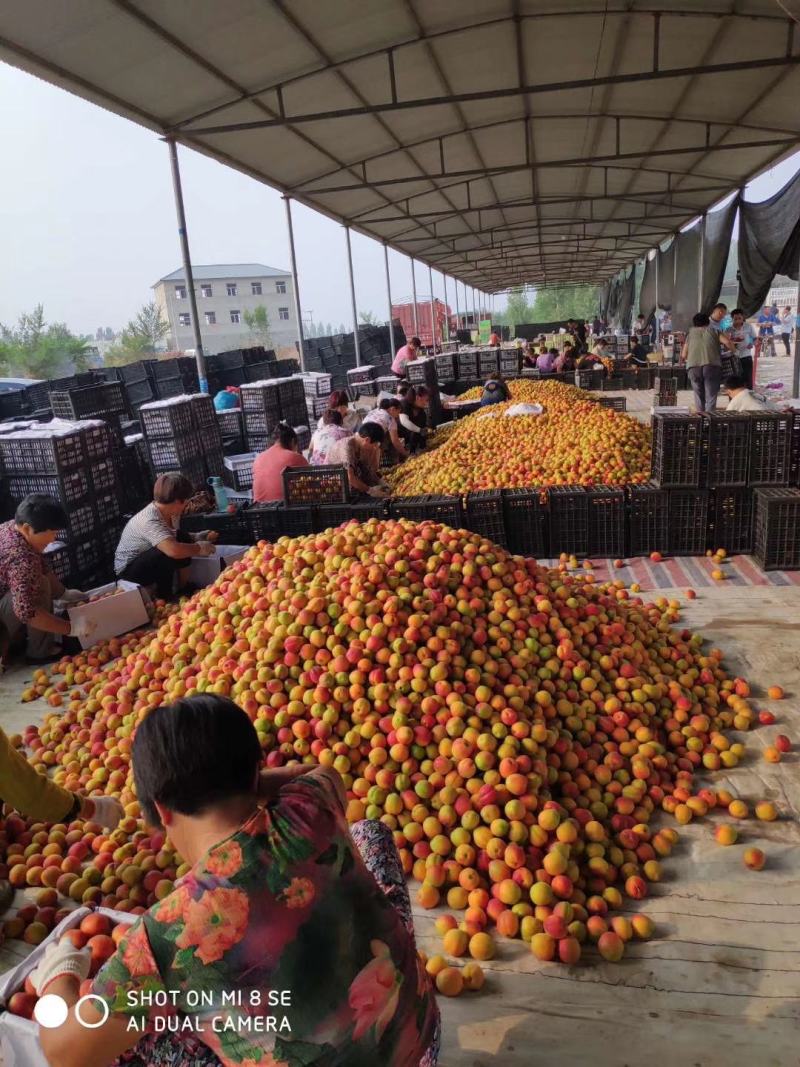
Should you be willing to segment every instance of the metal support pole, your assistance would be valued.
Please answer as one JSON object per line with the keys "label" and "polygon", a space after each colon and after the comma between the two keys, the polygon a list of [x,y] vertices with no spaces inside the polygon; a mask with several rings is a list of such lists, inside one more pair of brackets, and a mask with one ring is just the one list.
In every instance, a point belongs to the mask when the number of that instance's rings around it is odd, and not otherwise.
{"label": "metal support pole", "polygon": [[450,340],[450,313],[448,304],[447,289],[446,274],[442,273],[443,282],[444,298],[447,340],[449,342]]}
{"label": "metal support pole", "polygon": [[385,241],[383,242],[384,250],[385,270],[387,294],[389,318],[389,331],[391,358],[393,362],[395,355],[395,345],[393,323],[391,289],[388,250],[388,246]]}
{"label": "metal support pole", "polygon": [[357,368],[361,366],[357,311],[351,245],[350,230],[350,226],[345,226],[348,267],[352,311],[354,331],[354,343],[356,364]]}
{"label": "metal support pole", "polygon": [[660,250],[657,246],[655,260],[655,315],[654,342],[657,349],[660,347],[660,318],[658,313],[660,309],[659,304],[659,256]]}
{"label": "metal support pole", "polygon": [[413,305],[413,318],[415,335],[419,337],[418,309],[417,306],[417,296],[415,274],[415,264],[412,256],[411,261],[412,291]]}
{"label": "metal support pole", "polygon": [[703,214],[700,225],[700,242],[698,268],[698,288],[697,311],[704,312],[703,301],[703,297],[704,287],[703,282],[705,251],[704,247],[705,241],[706,214]]}
{"label": "metal support pole", "polygon": [[436,344],[436,331],[435,312],[433,288],[432,268],[429,264],[429,280],[430,302],[431,324],[431,332],[432,346],[435,354]]}
{"label": "metal support pole", "polygon": [[299,355],[301,372],[305,372],[304,334],[303,329],[298,276],[291,209],[291,197],[283,196],[285,206],[290,256],[290,266],[292,277],[295,311],[297,322],[299,341]]}
{"label": "metal support pole", "polygon": [[461,326],[460,319],[460,315],[458,293],[458,283],[457,279],[454,279],[455,297],[456,319],[456,331],[460,330]]}
{"label": "metal support pole", "polygon": [[800,393],[800,274],[799,276],[796,297],[796,305],[795,312],[793,364],[792,373],[792,397],[797,397]]}
{"label": "metal support pole", "polygon": [[191,265],[183,197],[176,143],[172,140],[168,140],[176,212],[178,219],[178,227],[187,293],[189,301],[195,344],[195,354],[200,391],[207,394],[209,390],[208,385],[206,365],[198,316],[193,274]]}

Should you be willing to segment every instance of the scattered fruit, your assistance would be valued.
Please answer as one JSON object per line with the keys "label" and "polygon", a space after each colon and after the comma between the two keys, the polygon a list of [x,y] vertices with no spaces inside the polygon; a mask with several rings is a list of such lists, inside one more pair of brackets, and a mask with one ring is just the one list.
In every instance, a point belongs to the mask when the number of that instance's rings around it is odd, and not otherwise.
{"label": "scattered fruit", "polygon": [[791,752],[792,744],[788,736],[781,734],[775,738],[775,746],[781,754]]}
{"label": "scattered fruit", "polygon": [[435,977],[437,991],[448,997],[455,997],[460,995],[464,987],[464,979],[461,972],[458,968],[447,966],[440,970]]}
{"label": "scattered fruit", "polygon": [[749,848],[744,853],[743,859],[745,864],[749,869],[756,870],[762,870],[766,862],[766,857],[763,851],[757,848]]}
{"label": "scattered fruit", "polygon": [[785,694],[783,688],[779,686],[770,686],[767,691],[768,698],[772,700],[780,700],[784,698]]}
{"label": "scattered fruit", "polygon": [[470,991],[477,991],[481,989],[485,982],[485,973],[478,963],[474,962],[467,962],[463,967],[461,971],[464,982],[464,988]]}
{"label": "scattered fruit", "polygon": [[762,801],[756,804],[755,811],[756,817],[762,821],[774,821],[778,818],[778,813],[774,804],[768,801]]}
{"label": "scattered fruit", "polygon": [[738,840],[739,832],[737,828],[728,824],[721,824],[716,828],[714,836],[719,845],[728,846],[734,845]]}

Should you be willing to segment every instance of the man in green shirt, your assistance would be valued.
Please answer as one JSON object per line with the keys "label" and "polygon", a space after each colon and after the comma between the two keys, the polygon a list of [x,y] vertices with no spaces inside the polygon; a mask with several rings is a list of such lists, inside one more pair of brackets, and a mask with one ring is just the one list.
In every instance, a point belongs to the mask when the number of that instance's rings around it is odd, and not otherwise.
{"label": "man in green shirt", "polygon": [[704,313],[697,313],[693,319],[693,326],[687,334],[681,353],[681,362],[686,365],[695,400],[696,413],[714,412],[722,378],[721,346],[735,352],[735,345],[726,334],[715,331],[711,325],[709,316]]}

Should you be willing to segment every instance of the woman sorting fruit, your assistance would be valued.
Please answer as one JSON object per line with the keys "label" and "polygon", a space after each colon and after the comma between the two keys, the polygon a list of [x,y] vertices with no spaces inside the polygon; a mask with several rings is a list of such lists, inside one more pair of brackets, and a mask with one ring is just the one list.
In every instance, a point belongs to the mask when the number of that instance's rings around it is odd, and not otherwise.
{"label": "woman sorting fruit", "polygon": [[374,497],[384,497],[389,495],[389,490],[378,474],[381,448],[385,440],[385,434],[383,428],[375,422],[365,422],[354,435],[348,438],[335,442],[328,453],[328,464],[334,466],[344,466],[348,476],[348,486],[352,499],[367,496]]}
{"label": "woman sorting fruit", "polygon": [[286,469],[309,466],[309,462],[301,453],[297,434],[291,426],[282,422],[278,426],[275,432],[273,444],[257,456],[253,466],[253,503],[264,503],[284,500],[283,473]]}
{"label": "woman sorting fruit", "polygon": [[[326,411],[336,410],[341,414],[343,427],[350,432],[355,432],[361,420],[361,416],[358,411],[350,407],[348,396],[346,390],[336,390],[329,395]],[[317,424],[317,429],[321,429],[323,425],[324,414],[320,418]]]}
{"label": "woman sorting fruit", "polygon": [[438,1015],[428,977],[417,953],[405,880],[389,829],[379,822],[366,820],[348,829],[344,783],[332,767],[297,765],[259,773],[264,752],[248,715],[229,699],[205,693],[155,708],[138,724],[131,759],[138,797],[147,822],[163,828],[191,869],[176,888],[139,917],[94,978],[91,990],[97,999],[84,1002],[76,1019],[75,1006],[90,969],[91,953],[66,939],[52,947],[30,977],[37,995],[57,994],[71,1009],[63,1025],[38,1031],[45,1056],[52,1067],[102,1067],[131,1050],[122,1062],[138,1067],[235,1065],[282,1067],[433,1067],[438,1053]]}
{"label": "woman sorting fruit", "polygon": [[335,408],[328,408],[322,416],[321,425],[312,435],[309,448],[309,463],[313,466],[324,465],[328,463],[328,454],[330,449],[335,442],[352,436],[352,432],[344,428],[341,412]]}
{"label": "woman sorting fruit", "polygon": [[399,434],[409,453],[415,453],[425,448],[428,425],[428,418],[427,411],[430,399],[429,389],[421,385],[416,387],[409,387],[404,396],[398,420],[399,426]]}
{"label": "woman sorting fruit", "polygon": [[180,571],[187,568],[192,558],[213,555],[217,532],[203,531],[188,535],[178,531],[179,523],[187,502],[195,494],[191,482],[182,474],[176,472],[159,475],[155,483],[153,501],[130,519],[123,529],[115,555],[115,571],[118,577],[154,589],[159,597],[169,599],[175,592],[176,579],[180,584]]}
{"label": "woman sorting fruit", "polygon": [[17,643],[24,643],[27,637],[27,655],[29,662],[43,662],[55,658],[60,652],[59,637],[72,636],[84,640],[91,636],[97,624],[85,619],[73,623],[52,613],[54,601],[59,600],[65,604],[76,603],[85,598],[80,590],[69,589],[49,570],[43,557],[46,548],[56,540],[58,532],[67,526],[67,516],[61,504],[54,498],[44,494],[30,494],[19,503],[14,518],[0,525],[0,674],[6,658]]}

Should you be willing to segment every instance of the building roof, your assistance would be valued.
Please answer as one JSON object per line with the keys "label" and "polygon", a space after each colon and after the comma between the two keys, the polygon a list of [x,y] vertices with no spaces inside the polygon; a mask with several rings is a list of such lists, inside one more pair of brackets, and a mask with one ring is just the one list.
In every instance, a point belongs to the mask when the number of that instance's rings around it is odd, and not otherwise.
{"label": "building roof", "polygon": [[542,285],[605,280],[675,233],[730,192],[797,148],[800,137],[800,33],[787,4],[757,0],[345,0],[330,3],[236,0],[169,5],[150,0],[75,0],[59,6],[47,0],[0,5],[0,58],[255,178],[327,215],[486,292],[524,283]]}
{"label": "building roof", "polygon": [[[291,277],[290,272],[261,264],[248,263],[250,264],[228,264],[192,265],[193,276],[195,281],[215,280],[224,280],[236,278],[246,278],[256,280],[267,277]],[[185,270],[181,267],[171,273],[159,279],[156,285],[162,282],[181,281],[185,280]]]}

